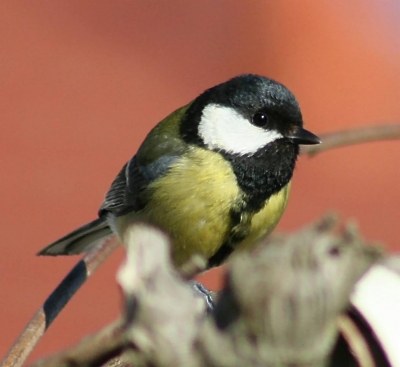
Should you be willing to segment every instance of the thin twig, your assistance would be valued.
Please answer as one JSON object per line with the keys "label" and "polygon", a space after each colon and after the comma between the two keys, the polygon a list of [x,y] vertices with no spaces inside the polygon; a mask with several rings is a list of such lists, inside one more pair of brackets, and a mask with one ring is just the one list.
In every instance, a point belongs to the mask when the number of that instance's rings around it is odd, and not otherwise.
{"label": "thin twig", "polygon": [[118,320],[95,334],[86,337],[77,345],[69,350],[58,353],[57,354],[38,361],[31,367],[40,367],[44,365],[48,367],[75,366],[75,361],[79,361],[80,364],[87,366],[96,366],[101,365],[114,357],[118,356],[123,350],[127,343],[126,342],[127,339],[122,328],[122,321]]}
{"label": "thin twig", "polygon": [[50,325],[76,292],[83,284],[108,257],[118,245],[118,241],[113,237],[110,237],[88,252],[77,264],[51,294],[44,303],[42,307],[36,312],[13,345],[0,365],[0,367],[21,367],[29,355]]}
{"label": "thin twig", "polygon": [[317,145],[303,146],[301,150],[301,154],[306,154],[312,156],[319,153],[335,148],[367,142],[387,140],[397,139],[400,138],[400,124],[395,124],[391,125],[387,125],[367,127],[351,130],[324,134],[320,136],[323,144]]}

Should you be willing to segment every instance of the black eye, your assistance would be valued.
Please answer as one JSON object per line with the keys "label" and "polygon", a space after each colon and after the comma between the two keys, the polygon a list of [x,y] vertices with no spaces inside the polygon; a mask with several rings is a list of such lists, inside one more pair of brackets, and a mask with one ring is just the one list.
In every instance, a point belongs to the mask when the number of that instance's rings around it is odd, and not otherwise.
{"label": "black eye", "polygon": [[266,114],[264,113],[257,113],[253,115],[252,121],[253,125],[260,127],[262,127],[266,126],[267,122],[268,122],[268,118]]}

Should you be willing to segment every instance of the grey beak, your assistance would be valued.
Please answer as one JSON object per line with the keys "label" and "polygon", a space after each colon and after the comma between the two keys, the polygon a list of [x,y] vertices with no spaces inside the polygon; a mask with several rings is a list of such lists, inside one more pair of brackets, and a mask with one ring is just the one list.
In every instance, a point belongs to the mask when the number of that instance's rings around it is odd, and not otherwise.
{"label": "grey beak", "polygon": [[305,129],[295,126],[297,127],[293,128],[291,132],[285,136],[287,138],[291,140],[296,144],[303,145],[311,145],[320,144],[321,142],[320,138],[314,134]]}

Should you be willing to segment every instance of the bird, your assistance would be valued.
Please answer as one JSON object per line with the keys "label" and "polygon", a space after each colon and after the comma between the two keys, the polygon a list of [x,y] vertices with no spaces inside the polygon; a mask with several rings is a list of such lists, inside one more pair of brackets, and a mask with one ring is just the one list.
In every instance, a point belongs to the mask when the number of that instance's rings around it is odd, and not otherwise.
{"label": "bird", "polygon": [[322,143],[318,136],[303,128],[303,119],[299,104],[293,93],[282,84],[272,79],[257,74],[241,74],[206,90],[191,102],[173,112],[154,127],[146,137],[136,153],[122,168],[112,183],[98,212],[98,218],[66,235],[43,249],[37,254],[50,256],[79,254],[88,251],[101,239],[115,234],[120,240],[131,225],[138,222],[146,222],[164,230],[171,238],[171,259],[176,267],[180,269],[194,254],[201,255],[206,260],[208,269],[221,265],[236,251],[251,251],[259,241],[271,233],[281,218],[287,205],[293,174],[301,146]]}

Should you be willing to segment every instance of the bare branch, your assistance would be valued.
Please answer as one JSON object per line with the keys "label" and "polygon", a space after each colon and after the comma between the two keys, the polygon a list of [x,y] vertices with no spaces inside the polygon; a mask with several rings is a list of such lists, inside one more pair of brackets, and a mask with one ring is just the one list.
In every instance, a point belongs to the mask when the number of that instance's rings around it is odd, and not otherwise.
{"label": "bare branch", "polygon": [[40,361],[33,366],[38,367],[44,366],[49,367],[77,366],[74,361],[79,360],[81,365],[88,367],[101,365],[115,356],[120,354],[126,344],[124,340],[124,335],[122,331],[122,321],[118,321],[108,326],[101,331],[94,335],[86,338],[74,348],[65,352],[58,353],[58,354],[45,360]]}
{"label": "bare branch", "polygon": [[340,147],[374,141],[391,140],[400,138],[400,124],[394,124],[392,125],[386,125],[367,127],[351,130],[324,134],[320,136],[322,144],[318,145],[302,146],[301,153],[312,156],[325,151]]}
{"label": "bare branch", "polygon": [[223,291],[215,313],[216,328],[211,322],[203,331],[207,333],[199,339],[206,358],[206,366],[226,366],[235,367],[251,365],[256,366],[280,367],[295,366],[320,367],[328,365],[331,352],[339,333],[337,318],[349,307],[349,298],[355,284],[362,276],[383,255],[374,247],[365,246],[360,237],[355,237],[350,241],[344,232],[338,237],[333,234],[332,219],[324,219],[293,235],[268,238],[261,249],[255,253],[239,255],[234,258],[228,273],[227,286]]}

